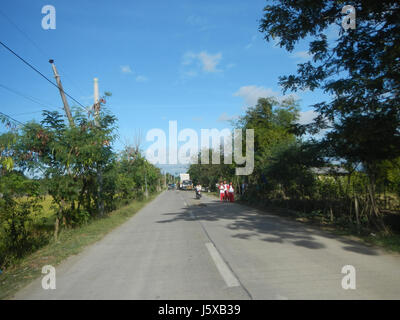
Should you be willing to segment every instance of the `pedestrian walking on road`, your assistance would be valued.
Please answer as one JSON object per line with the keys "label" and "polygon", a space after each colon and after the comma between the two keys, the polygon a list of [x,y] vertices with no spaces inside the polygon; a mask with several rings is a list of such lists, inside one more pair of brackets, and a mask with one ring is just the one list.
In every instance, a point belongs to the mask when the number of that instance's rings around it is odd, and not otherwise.
{"label": "pedestrian walking on road", "polygon": [[222,202],[224,200],[225,194],[225,188],[223,183],[221,180],[219,187],[218,186],[220,193],[220,201]]}
{"label": "pedestrian walking on road", "polygon": [[229,187],[228,193],[229,191],[229,200],[230,202],[234,202],[234,191],[233,184],[231,181]]}
{"label": "pedestrian walking on road", "polygon": [[229,183],[228,185],[226,181],[224,181],[224,199],[226,202],[229,201]]}

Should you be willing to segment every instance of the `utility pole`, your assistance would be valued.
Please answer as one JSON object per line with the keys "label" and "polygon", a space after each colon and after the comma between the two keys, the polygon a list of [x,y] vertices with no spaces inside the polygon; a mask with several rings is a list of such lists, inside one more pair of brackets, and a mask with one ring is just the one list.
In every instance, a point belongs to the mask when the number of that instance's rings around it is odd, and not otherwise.
{"label": "utility pole", "polygon": [[53,71],[60,93],[63,103],[65,112],[66,112],[67,117],[71,126],[74,126],[74,122],[72,116],[68,103],[67,99],[66,99],[64,91],[61,83],[60,76],[59,76],[53,59],[50,59],[49,62],[52,66]]}
{"label": "utility pole", "polygon": [[99,93],[98,82],[98,78],[94,78],[94,102],[96,105],[99,101]]}
{"label": "utility pole", "polygon": [[[104,209],[103,188],[103,178],[102,169],[98,165],[97,170],[97,178],[99,186],[98,187],[98,209],[101,216],[105,215],[104,214]],[[98,78],[94,78],[94,103],[93,107],[94,111],[94,118],[95,124],[98,128],[99,124],[98,120],[100,107],[99,99],[99,95]]]}
{"label": "utility pole", "polygon": [[98,120],[100,108],[99,97],[99,91],[98,82],[98,78],[94,78],[94,103],[93,107],[94,111],[94,117],[96,126],[99,126],[99,124]]}
{"label": "utility pole", "polygon": [[146,170],[147,171],[145,167],[145,197],[148,198],[148,194],[147,179],[147,174]]}

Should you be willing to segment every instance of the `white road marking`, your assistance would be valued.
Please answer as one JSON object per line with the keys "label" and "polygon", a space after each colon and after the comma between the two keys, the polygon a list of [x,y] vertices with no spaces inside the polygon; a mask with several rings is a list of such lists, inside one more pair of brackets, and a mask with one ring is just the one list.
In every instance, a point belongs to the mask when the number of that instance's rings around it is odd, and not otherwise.
{"label": "white road marking", "polygon": [[205,244],[212,258],[225,282],[228,287],[233,287],[240,286],[238,279],[237,279],[223,260],[222,258],[215,247],[213,243],[209,242]]}

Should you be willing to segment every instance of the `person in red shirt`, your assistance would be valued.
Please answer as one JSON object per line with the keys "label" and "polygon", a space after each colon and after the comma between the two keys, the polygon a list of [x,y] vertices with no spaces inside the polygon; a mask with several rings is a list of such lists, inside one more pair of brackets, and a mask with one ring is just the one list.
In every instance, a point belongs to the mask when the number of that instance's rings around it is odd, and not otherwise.
{"label": "person in red shirt", "polygon": [[222,181],[221,181],[219,186],[220,196],[220,201],[222,202],[224,200],[225,194],[225,188]]}
{"label": "person in red shirt", "polygon": [[230,202],[234,202],[234,190],[232,182],[230,182],[229,189],[228,188],[229,200]]}
{"label": "person in red shirt", "polygon": [[228,194],[229,185],[225,180],[224,182],[224,191],[225,189],[224,197],[225,201],[229,201],[229,192]]}

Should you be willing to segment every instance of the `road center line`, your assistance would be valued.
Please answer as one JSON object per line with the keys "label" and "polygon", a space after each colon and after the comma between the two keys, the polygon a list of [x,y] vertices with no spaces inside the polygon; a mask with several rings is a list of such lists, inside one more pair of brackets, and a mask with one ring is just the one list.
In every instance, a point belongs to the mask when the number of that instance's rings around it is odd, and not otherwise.
{"label": "road center line", "polygon": [[212,258],[225,282],[228,287],[233,287],[240,286],[240,284],[238,280],[231,271],[222,258],[215,247],[213,243],[209,242],[205,244]]}

